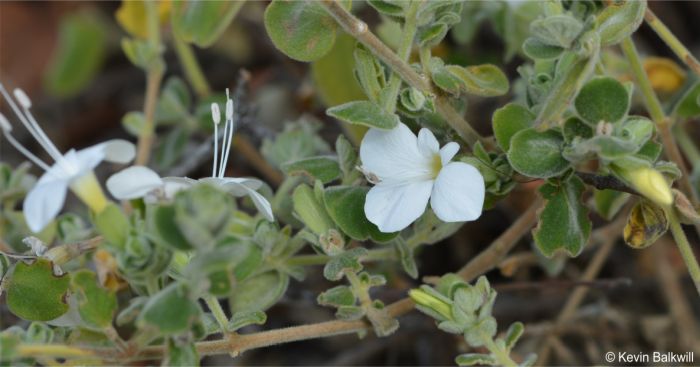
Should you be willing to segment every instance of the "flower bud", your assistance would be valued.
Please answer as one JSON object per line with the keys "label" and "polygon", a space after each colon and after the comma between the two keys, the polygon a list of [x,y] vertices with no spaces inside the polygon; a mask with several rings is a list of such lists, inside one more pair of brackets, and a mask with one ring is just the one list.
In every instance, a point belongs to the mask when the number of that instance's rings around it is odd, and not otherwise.
{"label": "flower bud", "polygon": [[434,295],[429,293],[422,289],[413,289],[409,291],[409,295],[413,301],[417,303],[418,305],[435,312],[446,320],[452,319],[452,306],[444,300],[439,298]]}
{"label": "flower bud", "polygon": [[642,195],[656,204],[663,206],[669,206],[673,201],[673,197],[670,186],[662,174],[653,168],[647,167],[641,167],[632,169],[618,169],[617,173],[621,175],[630,185]]}

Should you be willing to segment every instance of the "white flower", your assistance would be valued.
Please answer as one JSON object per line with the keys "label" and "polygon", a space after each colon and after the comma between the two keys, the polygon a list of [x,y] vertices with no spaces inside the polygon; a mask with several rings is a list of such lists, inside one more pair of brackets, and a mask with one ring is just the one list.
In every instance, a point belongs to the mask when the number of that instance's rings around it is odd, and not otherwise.
{"label": "white flower", "polygon": [[124,200],[142,198],[147,202],[154,202],[160,199],[170,200],[179,191],[200,183],[208,183],[223,189],[236,197],[249,196],[257,209],[269,222],[274,220],[271,206],[267,199],[256,191],[263,185],[261,180],[250,178],[236,178],[224,177],[225,169],[230,153],[233,135],[233,104],[231,99],[227,97],[226,110],[226,124],[224,128],[221,154],[219,158],[218,139],[218,125],[221,119],[219,107],[215,102],[211,107],[215,130],[214,143],[214,161],[212,171],[212,176],[196,180],[185,177],[166,177],[162,178],[155,172],[145,166],[132,166],[112,176],[107,180],[106,185],[111,194],[117,199]]}
{"label": "white flower", "polygon": [[438,218],[446,222],[455,222],[475,220],[481,215],[485,194],[485,184],[482,176],[476,168],[464,162],[450,162],[459,150],[459,145],[453,141],[441,148],[435,136],[427,129],[421,129],[417,138],[405,124],[400,124],[391,130],[370,129],[363,139],[360,149],[363,171],[376,179],[377,183],[367,194],[364,210],[367,218],[383,232],[395,232],[405,228],[422,215],[429,200],[432,208]]}
{"label": "white flower", "polygon": [[112,140],[78,151],[71,149],[63,155],[46,135],[30,112],[31,101],[21,89],[14,89],[14,96],[19,106],[13,100],[2,84],[0,84],[0,91],[20,121],[52,159],[56,162],[51,166],[40,159],[17,141],[12,135],[12,126],[4,115],[0,114],[0,127],[5,138],[21,153],[27,158],[45,171],[24,201],[23,209],[28,228],[34,232],[39,232],[54,219],[61,209],[64,203],[67,190],[71,189],[93,211],[98,213],[106,206],[107,202],[100,185],[96,179],[93,170],[103,160],[118,163],[128,163],[134,158],[135,150],[133,144],[123,140]]}

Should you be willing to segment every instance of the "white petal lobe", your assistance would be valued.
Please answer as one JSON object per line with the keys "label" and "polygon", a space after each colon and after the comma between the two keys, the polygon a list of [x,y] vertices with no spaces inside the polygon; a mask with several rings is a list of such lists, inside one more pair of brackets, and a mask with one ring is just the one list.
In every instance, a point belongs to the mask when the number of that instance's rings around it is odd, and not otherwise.
{"label": "white petal lobe", "polygon": [[364,207],[365,214],[370,222],[378,226],[379,230],[386,233],[399,231],[405,228],[422,215],[426,208],[431,192],[433,182],[429,180],[426,181],[412,182],[400,185],[379,185],[375,186],[368,192]]}
{"label": "white petal lobe", "polygon": [[68,186],[67,180],[53,179],[46,179],[46,173],[40,180],[38,184],[28,193],[23,205],[23,209],[26,221],[29,228],[32,232],[36,233],[40,231],[53,220],[60,211],[64,203]]}
{"label": "white petal lobe", "polygon": [[110,193],[117,199],[124,200],[139,198],[144,196],[153,190],[162,187],[164,183],[157,173],[146,167],[142,166],[132,166],[113,175],[107,180],[106,185]]}
{"label": "white petal lobe", "polygon": [[224,185],[224,186],[229,192],[235,196],[239,196],[248,195],[251,199],[257,210],[269,221],[274,221],[274,218],[272,210],[271,205],[267,199],[263,196],[254,190],[244,184],[235,182],[230,182]]}
{"label": "white petal lobe", "polygon": [[438,140],[437,140],[432,132],[426,128],[422,128],[418,134],[418,140],[417,142],[418,148],[422,155],[432,158],[440,149]]}
{"label": "white petal lobe", "polygon": [[450,142],[441,148],[439,152],[441,158],[441,162],[443,166],[447,165],[457,153],[459,150],[459,144],[454,142]]}
{"label": "white petal lobe", "polygon": [[479,171],[471,165],[461,162],[452,162],[443,167],[436,180],[432,191],[431,200],[431,206],[437,217],[445,222],[452,222],[469,221],[477,219],[481,214],[483,207],[485,192],[485,187],[483,178]]}
{"label": "white petal lobe", "polygon": [[134,159],[136,154],[136,150],[134,144],[128,141],[121,139],[113,139],[115,140],[110,140],[101,144],[103,147],[105,155],[105,160],[111,162],[121,164],[126,164],[130,162]]}
{"label": "white petal lobe", "polygon": [[360,155],[364,169],[373,174],[386,183],[407,181],[411,180],[416,181],[428,179],[431,173],[432,161],[419,152],[417,138],[406,125],[400,123],[393,130],[370,129],[363,139],[360,149]]}

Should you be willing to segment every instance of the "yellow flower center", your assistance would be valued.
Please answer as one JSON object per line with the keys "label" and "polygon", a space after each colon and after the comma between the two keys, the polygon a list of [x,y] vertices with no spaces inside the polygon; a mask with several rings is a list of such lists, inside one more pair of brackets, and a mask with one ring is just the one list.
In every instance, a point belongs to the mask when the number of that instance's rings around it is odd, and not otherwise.
{"label": "yellow flower center", "polygon": [[72,181],[69,188],[95,213],[100,213],[107,205],[107,200],[101,187],[94,174],[95,173],[91,171]]}
{"label": "yellow flower center", "polygon": [[443,166],[442,167],[442,162],[441,157],[438,153],[433,156],[433,160],[431,166],[431,176],[434,180],[438,175]]}

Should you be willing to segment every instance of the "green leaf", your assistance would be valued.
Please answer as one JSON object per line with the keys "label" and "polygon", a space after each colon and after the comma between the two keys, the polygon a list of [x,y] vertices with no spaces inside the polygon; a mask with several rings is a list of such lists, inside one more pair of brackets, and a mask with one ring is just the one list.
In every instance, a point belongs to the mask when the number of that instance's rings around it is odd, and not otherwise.
{"label": "green leaf", "polygon": [[185,127],[176,127],[168,132],[163,138],[155,150],[154,159],[156,164],[160,170],[164,170],[170,168],[181,158],[190,139],[190,133]]}
{"label": "green leaf", "polygon": [[264,139],[261,151],[265,158],[273,164],[278,167],[285,163],[329,152],[331,147],[317,134],[321,126],[319,122],[306,116],[302,116],[298,121],[286,124],[284,131],[276,135],[274,140]]}
{"label": "green leaf", "polygon": [[200,358],[195,345],[193,342],[187,342],[179,340],[168,339],[167,346],[167,352],[162,366],[174,366],[191,367],[200,365]]}
{"label": "green leaf", "polygon": [[184,272],[187,277],[195,283],[206,279],[209,286],[207,290],[210,294],[217,296],[228,296],[232,294],[236,283],[245,279],[251,272],[259,267],[263,259],[262,250],[255,244],[249,241],[243,241],[235,243],[222,244],[215,248],[206,252],[199,253],[190,260]]}
{"label": "green leaf", "polygon": [[146,304],[137,321],[137,325],[142,328],[155,328],[161,335],[176,335],[190,330],[192,325],[200,319],[202,311],[197,303],[190,297],[189,290],[183,285],[176,283],[172,283],[152,296]]}
{"label": "green leaf", "polygon": [[565,139],[568,144],[575,140],[575,138],[588,139],[592,138],[594,134],[592,127],[585,123],[577,117],[571,117],[565,121],[562,131]]}
{"label": "green leaf", "polygon": [[403,238],[399,236],[395,240],[394,242],[400,258],[401,264],[404,270],[411,278],[416,279],[418,278],[418,270],[417,265],[415,260],[413,248],[409,246],[407,242]]}
{"label": "green leaf", "polygon": [[48,91],[53,94],[63,97],[68,97],[74,95],[84,89],[92,80],[102,66],[106,52],[106,34],[103,24],[96,14],[89,12],[84,12],[63,18],[59,27],[58,42],[55,53],[45,75],[44,82]]}
{"label": "green leaf", "polygon": [[523,52],[529,57],[536,60],[540,59],[545,60],[554,59],[560,56],[564,50],[562,47],[547,44],[543,42],[536,38],[531,37],[524,42],[522,46]]}
{"label": "green leaf", "polygon": [[461,81],[461,87],[463,91],[467,93],[486,97],[499,96],[507,93],[509,88],[509,81],[501,69],[494,65],[490,64],[479,65],[464,67],[453,65],[446,66],[447,71],[456,77]]}
{"label": "green leaf", "polygon": [[[600,49],[599,40],[596,33],[588,33],[581,40],[582,50],[579,52],[568,51],[563,53],[557,62],[555,77],[542,85],[543,90],[537,91],[539,95],[536,101],[541,104],[537,119],[537,125],[552,126],[558,121],[561,116],[569,107],[576,94],[592,72],[597,62]],[[545,98],[541,97],[546,94]]]}
{"label": "green leaf", "polygon": [[581,196],[584,190],[584,186],[581,180],[575,176],[571,176],[568,180],[555,183],[549,182],[540,187],[540,192],[545,201],[545,208],[541,211],[538,226],[533,231],[533,237],[537,246],[545,256],[550,257],[558,250],[566,251],[571,256],[578,256],[587,242],[591,231],[591,222],[588,216],[588,211],[581,201]]}
{"label": "green leaf", "polygon": [[535,115],[530,112],[526,107],[514,103],[510,103],[505,106],[496,110],[493,115],[492,121],[494,134],[499,146],[506,152],[509,150],[512,137],[518,132],[527,128],[531,127],[534,121]]}
{"label": "green leaf", "polygon": [[399,122],[399,117],[395,114],[391,114],[375,103],[368,101],[354,101],[330,108],[326,111],[327,115],[348,123],[383,129],[393,129]]}
{"label": "green leaf", "polygon": [[361,318],[365,315],[365,309],[360,306],[339,306],[335,314],[338,319],[346,321],[350,321],[357,320]]}
{"label": "green leaf", "polygon": [[562,157],[562,150],[563,138],[558,132],[551,130],[540,132],[533,128],[528,128],[517,133],[512,137],[510,147],[507,154],[508,159],[514,169],[520,173],[529,177],[546,178],[557,176],[563,173],[570,167],[570,163]]}
{"label": "green leaf", "polygon": [[94,216],[94,223],[99,232],[108,243],[118,248],[122,248],[126,241],[130,229],[130,225],[127,217],[115,203],[109,203],[106,208]]}
{"label": "green leaf", "polygon": [[524,332],[524,325],[520,322],[513,322],[508,329],[504,340],[506,349],[510,350],[514,347],[518,340]]}
{"label": "green leaf", "polygon": [[672,113],[682,119],[686,119],[695,117],[700,115],[700,82],[698,82],[690,88],[681,98],[680,100],[675,106]]}
{"label": "green leaf", "polygon": [[449,25],[442,23],[436,23],[432,25],[427,27],[423,27],[419,30],[417,34],[418,44],[422,47],[427,47],[431,48],[439,44],[443,40],[447,33],[449,29]]}
{"label": "green leaf", "polygon": [[230,1],[174,1],[172,7],[172,23],[173,29],[176,35],[187,42],[196,44],[201,47],[206,47],[210,46],[221,36],[245,2]]}
{"label": "green leaf", "polygon": [[335,228],[335,224],[326,211],[323,203],[318,200],[315,196],[312,188],[305,184],[303,184],[294,189],[293,196],[294,210],[304,224],[313,232],[318,235],[326,234],[330,229]]}
{"label": "green leaf", "polygon": [[603,190],[595,190],[593,198],[596,210],[600,216],[608,221],[612,219],[627,202],[630,196],[630,194],[614,190],[605,189]]}
{"label": "green leaf", "polygon": [[175,215],[175,223],[189,243],[199,249],[207,249],[213,247],[216,242],[224,236],[232,219],[235,205],[231,195],[211,185],[196,185],[188,190],[178,192],[175,197],[173,203]]}
{"label": "green leaf", "polygon": [[344,270],[351,271],[356,273],[362,270],[362,266],[359,259],[367,254],[367,249],[360,247],[356,247],[331,258],[326,264],[323,270],[324,277],[329,280],[336,281],[342,279]]}
{"label": "green leaf", "polygon": [[157,106],[156,118],[159,122],[168,121],[177,121],[189,115],[189,110],[192,104],[192,98],[185,82],[180,78],[176,76],[169,77],[161,91]]}
{"label": "green leaf", "polygon": [[435,57],[430,60],[429,66],[432,80],[437,87],[453,95],[458,95],[463,88],[464,83],[458,76],[448,70],[441,59]]}
{"label": "green leaf", "polygon": [[233,314],[240,312],[265,311],[279,300],[284,295],[289,284],[289,276],[283,273],[276,271],[268,271],[268,272],[249,278],[237,285],[234,293],[230,299],[230,306]]}
{"label": "green leaf", "polygon": [[361,44],[357,44],[354,51],[355,69],[355,75],[366,95],[370,101],[381,104],[381,97],[382,91],[386,85],[386,78],[384,68],[377,58]]}
{"label": "green leaf", "polygon": [[194,248],[181,232],[179,227],[175,220],[175,209],[173,205],[161,205],[157,206],[150,206],[147,210],[147,225],[148,231],[154,241],[160,245],[178,250],[182,250],[186,251]]}
{"label": "green leaf", "polygon": [[402,1],[380,0],[368,0],[367,2],[377,11],[382,14],[393,17],[402,17],[404,13],[404,4]]}
{"label": "green leaf", "polygon": [[340,177],[341,172],[338,161],[333,157],[321,157],[311,157],[292,162],[288,162],[282,165],[282,170],[287,174],[292,176],[299,175],[307,175],[315,180],[319,180],[325,184],[335,180]]}
{"label": "green leaf", "polygon": [[544,44],[566,48],[570,48],[575,39],[576,40],[585,26],[578,20],[571,15],[555,15],[533,21],[530,26],[531,34]]}
{"label": "green leaf", "polygon": [[267,315],[261,311],[257,310],[255,311],[245,311],[234,313],[229,321],[227,327],[227,331],[232,332],[249,325],[261,325],[265,324],[267,319]]}
{"label": "green leaf", "polygon": [[356,60],[354,56],[357,41],[349,35],[345,34],[340,34],[330,52],[325,55],[311,64],[312,77],[317,90],[325,106],[332,106],[364,98],[363,90],[355,77],[354,71],[356,67]]}
{"label": "green leaf", "polygon": [[325,10],[320,4],[312,1],[289,1],[273,0],[266,10],[264,17],[265,28],[274,45],[289,57],[299,61],[313,61],[320,58],[330,51],[333,46],[336,37],[337,23]]}
{"label": "green leaf", "polygon": [[461,354],[455,358],[455,363],[460,366],[486,365],[498,365],[499,362],[492,356],[487,354],[471,353]]}
{"label": "green leaf", "polygon": [[144,40],[136,39],[122,38],[121,45],[123,51],[132,64],[144,70],[165,70],[165,64],[161,56],[163,51],[163,45],[154,45]]}
{"label": "green leaf", "polygon": [[596,19],[596,27],[600,37],[602,46],[607,46],[619,43],[626,37],[628,37],[636,31],[644,20],[645,11],[647,6],[645,0],[629,0],[622,2],[613,2],[606,6]]}
{"label": "green leaf", "polygon": [[130,111],[122,117],[121,123],[125,130],[132,135],[136,137],[141,135],[143,131],[146,124],[145,116],[143,112],[137,111]]}
{"label": "green leaf", "polygon": [[350,142],[342,134],[337,137],[335,146],[338,159],[339,166],[343,174],[343,183],[351,183],[360,178],[360,173],[356,168],[358,161],[358,157],[357,152]]}
{"label": "green leaf", "polygon": [[67,297],[70,280],[66,274],[55,275],[52,261],[40,258],[30,264],[20,261],[16,264],[12,273],[7,275],[3,282],[3,287],[6,291],[6,300],[9,310],[15,315],[23,319],[31,321],[46,321],[54,319],[62,315],[68,311]]}
{"label": "green leaf", "polygon": [[424,94],[417,89],[412,87],[410,87],[402,90],[399,96],[401,104],[404,108],[411,112],[417,112],[424,108],[426,104],[427,100]]}
{"label": "green leaf", "polygon": [[96,274],[89,270],[83,269],[71,274],[71,289],[75,294],[78,305],[78,311],[83,321],[95,328],[102,329],[109,327],[111,325],[114,314],[117,308],[117,301],[115,292],[104,288],[99,285]]}
{"label": "green leaf", "polygon": [[399,232],[389,233],[383,233],[372,223],[367,219],[364,213],[364,209],[365,199],[369,188],[365,187],[349,186],[337,186],[328,188],[324,192],[324,201],[327,212],[333,220],[344,233],[355,240],[362,241],[366,240],[370,238],[378,242],[386,242],[394,238]]}
{"label": "green leaf", "polygon": [[630,105],[630,97],[627,91],[623,85],[615,79],[610,77],[598,77],[585,84],[578,94],[574,102],[577,113],[587,122],[593,126],[597,125],[599,121],[614,122],[621,120],[628,112]]}
{"label": "green leaf", "polygon": [[356,298],[349,286],[342,285],[331,288],[320,294],[317,298],[317,303],[322,306],[331,306],[337,308],[343,306],[353,306],[356,302]]}

